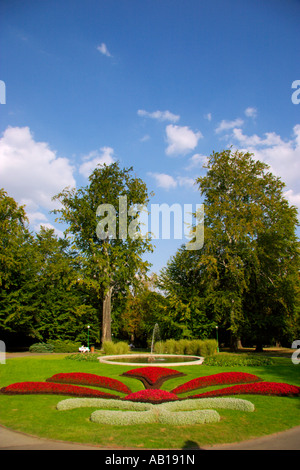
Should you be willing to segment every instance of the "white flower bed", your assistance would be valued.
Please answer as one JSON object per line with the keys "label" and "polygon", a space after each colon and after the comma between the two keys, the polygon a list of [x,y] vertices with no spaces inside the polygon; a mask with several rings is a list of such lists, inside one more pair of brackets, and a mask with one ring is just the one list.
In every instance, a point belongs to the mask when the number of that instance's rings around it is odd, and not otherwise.
{"label": "white flower bed", "polygon": [[153,423],[157,422],[156,413],[151,409],[147,411],[127,411],[125,412],[121,411],[99,410],[92,413],[90,417],[91,421],[99,424],[120,425],[129,425]]}
{"label": "white flower bed", "polygon": [[215,409],[230,409],[249,412],[253,412],[255,408],[253,404],[247,400],[235,398],[222,398],[212,398],[190,399],[164,403],[157,405],[146,403],[113,399],[91,398],[79,398],[62,400],[57,405],[57,409],[62,411],[85,407],[97,407],[101,408],[91,414],[90,420],[100,424],[121,425],[128,425],[152,423],[158,423],[174,425],[185,425],[211,423],[220,421],[220,416]]}
{"label": "white flower bed", "polygon": [[220,416],[218,412],[214,410],[203,410],[183,411],[171,412],[164,409],[160,409],[158,416],[158,422],[162,424],[175,425],[188,425],[210,423],[214,423],[220,421]]}
{"label": "white flower bed", "polygon": [[117,409],[121,410],[142,411],[146,411],[151,409],[154,405],[148,403],[132,402],[124,400],[111,399],[95,398],[76,398],[72,399],[67,399],[60,401],[57,405],[56,409],[63,411],[84,407],[95,407],[103,409],[110,409],[108,410]]}
{"label": "white flower bed", "polygon": [[178,411],[183,410],[187,411],[192,410],[211,409],[215,408],[220,409],[229,409],[250,412],[254,411],[255,407],[250,401],[242,399],[234,398],[208,398],[188,399],[180,401],[170,402],[165,403],[157,406],[165,409],[169,411]]}

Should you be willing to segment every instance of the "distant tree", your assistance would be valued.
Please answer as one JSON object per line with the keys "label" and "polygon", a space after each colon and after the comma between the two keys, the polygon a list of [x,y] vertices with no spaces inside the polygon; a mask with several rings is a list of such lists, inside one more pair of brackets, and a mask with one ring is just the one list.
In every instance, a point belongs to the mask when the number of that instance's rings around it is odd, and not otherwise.
{"label": "distant tree", "polygon": [[184,338],[210,338],[214,329],[216,324],[214,320],[213,315],[209,310],[206,295],[206,291],[207,287],[203,280],[201,271],[198,265],[198,252],[194,250],[188,250],[184,244],[169,261],[166,267],[162,269],[158,281],[158,285],[166,294],[166,299],[168,307],[168,331],[171,336],[177,339]]}
{"label": "distant tree", "polygon": [[155,289],[155,279],[139,279],[139,282],[135,288],[128,294],[126,303],[123,309],[120,321],[120,333],[127,335],[132,343],[145,347],[151,340],[154,327],[157,322],[159,326],[161,336],[166,336],[166,310],[168,305],[164,296]]}
{"label": "distant tree", "polygon": [[[139,227],[136,223],[136,215],[127,214],[126,208],[136,205],[146,206],[148,202],[148,195],[145,183],[140,179],[132,175],[132,168],[120,168],[119,163],[116,162],[110,165],[97,166],[89,178],[89,183],[86,187],[78,189],[65,189],[54,198],[61,202],[62,208],[56,211],[60,216],[59,220],[68,223],[66,234],[73,236],[73,247],[77,250],[80,261],[82,275],[78,282],[85,285],[97,297],[100,316],[102,320],[102,341],[111,340],[111,301],[113,293],[117,286],[123,285],[127,288],[136,282],[137,273],[146,271],[149,264],[142,259],[143,254],[152,249],[150,241],[139,236],[128,236],[129,229],[136,225],[135,229],[139,234]],[[101,219],[104,213],[99,213],[99,207],[105,208],[103,204],[107,205],[106,217]],[[125,209],[120,202],[120,197],[127,203]],[[113,237],[110,230],[103,230],[108,227],[115,233]],[[108,207],[113,207],[113,214]]]}

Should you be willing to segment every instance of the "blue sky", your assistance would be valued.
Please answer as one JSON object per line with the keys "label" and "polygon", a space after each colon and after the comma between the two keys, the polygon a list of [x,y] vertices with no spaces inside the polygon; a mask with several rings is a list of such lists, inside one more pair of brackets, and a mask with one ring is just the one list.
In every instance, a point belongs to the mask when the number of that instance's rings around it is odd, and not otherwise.
{"label": "blue sky", "polygon": [[[196,204],[202,202],[199,193],[193,185],[195,178],[204,174],[203,164],[207,156],[230,146],[253,152],[257,158],[269,164],[272,171],[286,183],[286,196],[292,204],[300,208],[300,103],[300,59],[300,2],[295,0],[187,0],[26,0],[0,0],[0,78],[6,85],[6,104],[0,104],[0,185],[21,204],[25,204],[33,229],[38,230],[40,224],[62,230],[49,212],[55,206],[51,198],[67,185],[79,187],[87,185],[87,176],[97,164],[118,160],[122,166],[133,166],[135,173],[146,182],[149,191],[154,191],[153,204]],[[157,240],[155,252],[147,257],[153,264],[153,270],[157,272],[186,240]]]}

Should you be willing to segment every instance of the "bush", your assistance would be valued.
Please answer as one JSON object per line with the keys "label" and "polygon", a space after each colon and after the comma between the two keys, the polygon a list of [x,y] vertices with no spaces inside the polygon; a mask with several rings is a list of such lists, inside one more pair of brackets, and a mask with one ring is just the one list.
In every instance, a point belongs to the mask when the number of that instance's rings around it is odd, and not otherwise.
{"label": "bush", "polygon": [[119,341],[121,342],[114,343],[111,341],[104,341],[102,347],[105,354],[106,355],[112,355],[129,354],[130,350],[129,345],[125,342]]}
{"label": "bush", "polygon": [[29,348],[29,352],[36,353],[52,353],[54,348],[52,344],[40,343],[33,343]]}
{"label": "bush", "polygon": [[126,354],[130,353],[130,349],[128,344],[125,342],[120,341],[120,342],[115,343],[115,354],[119,355],[120,354]]}
{"label": "bush", "polygon": [[95,353],[78,353],[74,354],[71,354],[65,357],[65,359],[67,359],[84,362],[98,362],[98,360],[99,354]]}
{"label": "bush", "polygon": [[267,357],[251,357],[244,355],[239,354],[237,355],[229,355],[214,355],[205,359],[205,365],[212,366],[221,366],[225,367],[230,366],[230,367],[239,366],[260,366],[271,365],[275,362],[271,358]]}
{"label": "bush", "polygon": [[73,353],[78,352],[79,347],[83,344],[79,342],[74,342],[70,340],[51,340],[51,344],[53,347],[53,352],[60,353]]}
{"label": "bush", "polygon": [[[181,339],[179,340],[169,339],[161,343],[161,349],[163,354],[194,355],[202,356],[206,357],[215,354],[217,347],[217,341],[213,339],[211,340],[195,340]],[[156,347],[153,351],[157,352]]]}

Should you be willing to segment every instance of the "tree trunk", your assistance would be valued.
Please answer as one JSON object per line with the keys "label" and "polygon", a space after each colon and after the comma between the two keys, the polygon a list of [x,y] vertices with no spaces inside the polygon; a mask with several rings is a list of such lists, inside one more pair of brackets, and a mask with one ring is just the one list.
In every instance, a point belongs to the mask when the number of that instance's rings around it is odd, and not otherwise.
{"label": "tree trunk", "polygon": [[231,335],[230,342],[230,347],[231,351],[236,352],[243,347],[242,346],[242,345],[240,337],[237,337],[233,335]]}
{"label": "tree trunk", "polygon": [[263,352],[263,345],[262,341],[258,340],[256,344],[256,347],[255,352]]}
{"label": "tree trunk", "polygon": [[110,341],[112,340],[111,333],[111,297],[113,288],[111,286],[106,293],[104,297],[103,306],[102,327],[102,345],[104,341]]}

